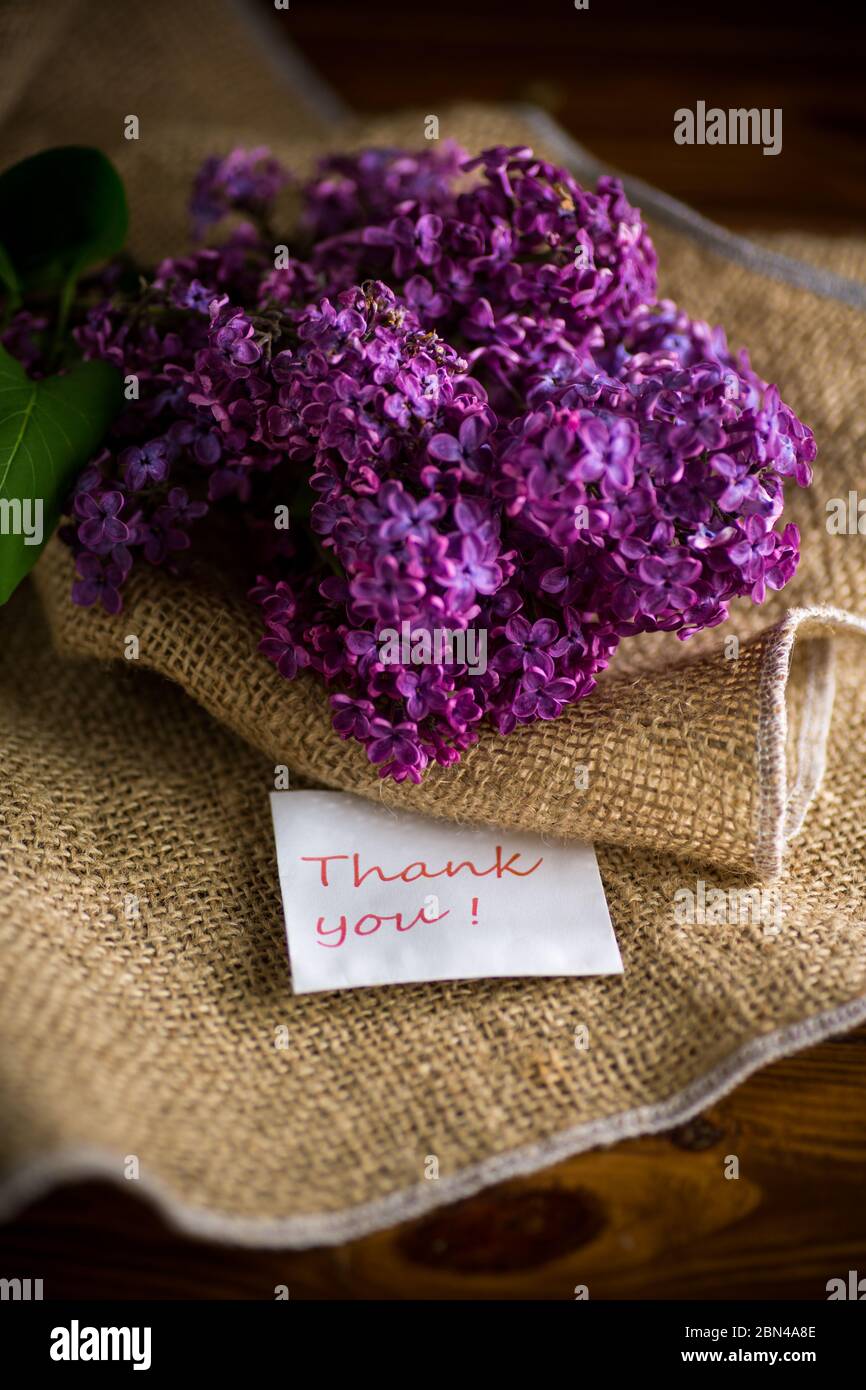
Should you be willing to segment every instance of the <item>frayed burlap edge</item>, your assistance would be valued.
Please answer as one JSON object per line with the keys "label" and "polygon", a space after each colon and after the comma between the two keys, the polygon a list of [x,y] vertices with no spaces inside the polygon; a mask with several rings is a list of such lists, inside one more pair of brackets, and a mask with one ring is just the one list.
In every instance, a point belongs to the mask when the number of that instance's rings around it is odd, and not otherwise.
{"label": "frayed burlap edge", "polygon": [[[685,1123],[708,1106],[716,1103],[755,1072],[770,1063],[866,1022],[866,996],[747,1043],[713,1070],[667,1100],[566,1129],[548,1139],[466,1167],[457,1172],[336,1213],[257,1221],[185,1203],[161,1180],[141,1177],[135,1186],[169,1225],[188,1237],[252,1248],[297,1249],[343,1244],[466,1198],[490,1186],[531,1174],[590,1149],[649,1134],[658,1134]],[[125,1186],[122,1155],[82,1146],[40,1155],[8,1174],[0,1185],[0,1220],[8,1220],[57,1186],[95,1179]]]}
{"label": "frayed burlap edge", "polygon": [[830,606],[792,610],[776,630],[761,673],[757,755],[760,801],[754,866],[760,878],[774,878],[781,872],[785,842],[797,834],[823,778],[835,687],[832,639],[828,636],[809,643],[806,695],[796,742],[796,773],[789,787],[787,763],[788,717],[786,695],[789,668],[796,638],[810,629],[833,631],[840,628],[866,634],[866,619]]}

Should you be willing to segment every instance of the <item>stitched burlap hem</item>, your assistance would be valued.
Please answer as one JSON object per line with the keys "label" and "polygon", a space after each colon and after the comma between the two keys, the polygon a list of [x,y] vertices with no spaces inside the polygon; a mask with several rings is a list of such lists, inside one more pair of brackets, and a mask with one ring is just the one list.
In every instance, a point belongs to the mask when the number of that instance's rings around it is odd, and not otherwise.
{"label": "stitched burlap hem", "polygon": [[[0,798],[0,1182],[7,1211],[49,1182],[93,1172],[123,1180],[123,1159],[137,1157],[142,1189],[189,1231],[252,1243],[301,1245],[344,1239],[587,1147],[680,1122],[766,1061],[866,1018],[866,800],[860,755],[866,730],[863,633],[866,538],[827,530],[827,502],[863,488],[865,246],[789,236],[753,246],[706,226],[650,190],[641,191],[662,264],[662,288],[699,316],[721,322],[816,432],[821,450],[813,489],[791,494],[791,515],[803,532],[803,565],[794,583],[760,610],[740,604],[728,624],[682,645],[668,635],[625,642],[595,694],[561,721],[502,740],[489,733],[456,770],[434,772],[419,789],[381,785],[356,748],[330,733],[323,693],[312,680],[284,683],[256,652],[257,622],[238,584],[201,565],[182,586],[154,572],[141,574],[119,619],[71,608],[69,554],[55,541],[0,618],[0,727],[5,773]],[[339,786],[434,814],[593,838],[625,968],[616,979],[457,982],[295,997],[291,991],[268,804],[276,763],[288,764],[295,783]],[[53,16],[25,54],[0,44],[12,70],[1,141],[6,158],[58,139],[95,139],[119,159],[130,186],[136,247],[151,256],[182,240],[181,190],[198,159],[229,141],[267,140],[290,163],[306,168],[317,150],[366,142],[419,143],[421,114],[329,131],[296,102],[227,18],[227,49],[212,38],[213,6],[149,4],[132,35],[83,0],[68,9],[93,16],[87,62],[106,80],[75,98],[65,71],[69,34]],[[532,113],[470,107],[440,114],[441,133],[469,146],[530,141],[588,174],[590,158]],[[161,42],[189,54],[207,17],[206,74],[153,64]],[[141,108],[147,136],[136,150],[122,141],[122,115]],[[702,908],[712,889],[725,893],[721,915]],[[139,637],[140,660],[123,660],[126,635]],[[423,1178],[429,1154],[439,1157],[439,1182]]]}

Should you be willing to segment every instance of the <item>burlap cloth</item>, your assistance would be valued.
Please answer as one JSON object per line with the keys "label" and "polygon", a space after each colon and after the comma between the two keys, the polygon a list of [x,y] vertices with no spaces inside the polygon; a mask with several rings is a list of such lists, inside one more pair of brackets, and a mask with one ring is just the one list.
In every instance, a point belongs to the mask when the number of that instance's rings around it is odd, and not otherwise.
{"label": "burlap cloth", "polygon": [[[57,1178],[96,1172],[122,1180],[124,1156],[139,1158],[141,1186],[185,1229],[253,1243],[301,1245],[343,1239],[586,1147],[680,1122],[763,1062],[866,1018],[866,789],[863,778],[866,537],[827,533],[826,500],[864,487],[866,245],[787,236],[758,249],[726,237],[646,190],[639,191],[659,249],[663,290],[751,347],[755,364],[814,429],[821,447],[814,488],[791,496],[791,514],[803,531],[803,563],[795,582],[762,609],[740,606],[729,624],[684,645],[668,635],[625,642],[596,694],[557,723],[483,739],[456,770],[434,770],[420,788],[381,784],[358,748],[331,735],[323,693],[311,679],[286,684],[256,652],[257,618],[230,580],[202,568],[184,588],[156,574],[138,580],[120,619],[72,609],[69,557],[56,541],[0,618],[0,732],[3,753],[0,953],[3,1201],[7,1209]],[[466,982],[295,997],[291,992],[268,803],[275,765],[288,764],[295,782],[348,789],[434,814],[593,838],[626,970],[618,979]],[[7,6],[0,42],[4,161],[51,142],[94,140],[116,157],[131,190],[134,247],[150,257],[184,244],[183,194],[198,159],[215,149],[263,139],[296,167],[336,145],[420,141],[422,114],[333,131],[328,107],[304,75],[276,73],[237,16],[199,4],[135,6],[127,29],[113,8],[80,2],[24,23],[25,6]],[[470,147],[528,141],[590,175],[592,161],[534,113],[470,107],[440,114],[442,132]],[[676,891],[761,885],[781,910],[770,920],[683,924],[674,912]],[[139,114],[142,140],[123,142],[122,118]],[[122,660],[126,635],[139,636],[140,660]],[[424,1179],[426,1155],[439,1157],[439,1180]],[[576,1027],[588,1027],[589,1048],[575,1048]]]}

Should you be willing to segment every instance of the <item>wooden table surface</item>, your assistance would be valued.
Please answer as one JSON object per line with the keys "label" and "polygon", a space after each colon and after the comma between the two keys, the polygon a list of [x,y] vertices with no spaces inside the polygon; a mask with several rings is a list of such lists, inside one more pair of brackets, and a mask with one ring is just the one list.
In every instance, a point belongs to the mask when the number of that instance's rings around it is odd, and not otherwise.
{"label": "wooden table surface", "polygon": [[[866,1028],[765,1068],[686,1128],[575,1157],[532,1178],[511,1182],[417,1221],[336,1249],[259,1253],[192,1242],[177,1237],[129,1191],[92,1183],[56,1191],[0,1231],[0,1272],[44,1277],[46,1297],[271,1298],[276,1284],[288,1284],[292,1298],[572,1298],[575,1284],[587,1284],[591,1298],[826,1298],[826,1280],[866,1266]],[[860,233],[866,225],[864,29],[853,8],[731,3],[696,14],[694,4],[591,0],[589,10],[576,13],[572,0],[540,0],[514,7],[438,0],[436,6],[297,0],[276,21],[270,0],[258,0],[277,34],[287,33],[352,108],[363,112],[419,105],[433,113],[456,99],[535,100],[600,157],[665,189],[730,227]],[[773,159],[752,148],[679,148],[672,143],[673,111],[702,99],[720,106],[782,107],[784,152]],[[739,1156],[739,1180],[724,1178],[725,1155]]]}

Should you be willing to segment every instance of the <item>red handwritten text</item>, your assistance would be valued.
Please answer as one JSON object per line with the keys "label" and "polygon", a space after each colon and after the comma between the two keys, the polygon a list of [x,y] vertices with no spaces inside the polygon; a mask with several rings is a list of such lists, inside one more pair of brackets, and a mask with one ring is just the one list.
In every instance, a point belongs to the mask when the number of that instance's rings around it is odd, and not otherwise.
{"label": "red handwritten text", "polygon": [[330,864],[351,859],[352,863],[354,888],[359,888],[370,875],[377,875],[381,882],[393,882],[399,880],[409,883],[424,879],[433,879],[445,876],[451,879],[466,869],[474,877],[486,877],[492,874],[500,881],[506,874],[524,879],[535,872],[543,862],[543,857],[538,858],[530,867],[523,869],[516,867],[521,852],[515,852],[503,861],[503,849],[501,845],[496,845],[494,862],[489,867],[479,868],[470,858],[456,863],[450,859],[442,868],[430,869],[425,861],[417,860],[393,873],[386,873],[383,868],[375,864],[362,870],[360,856],[357,852],[352,855],[302,856],[302,861],[320,864],[320,884],[325,887],[331,886],[328,868]]}
{"label": "red handwritten text", "polygon": [[[450,914],[448,909],[437,916],[428,918],[423,907],[413,920],[404,922],[403,914],[399,912],[391,915],[365,914],[356,921],[352,930],[359,936],[369,936],[376,932],[387,922],[393,922],[398,932],[404,932],[409,930],[420,922],[428,925],[441,920]],[[325,927],[325,916],[320,916],[317,921],[316,930],[319,939],[319,945],[331,948],[336,948],[344,944],[349,930],[347,915],[342,914],[337,925],[333,927]],[[324,940],[325,937],[336,937],[336,940]]]}

